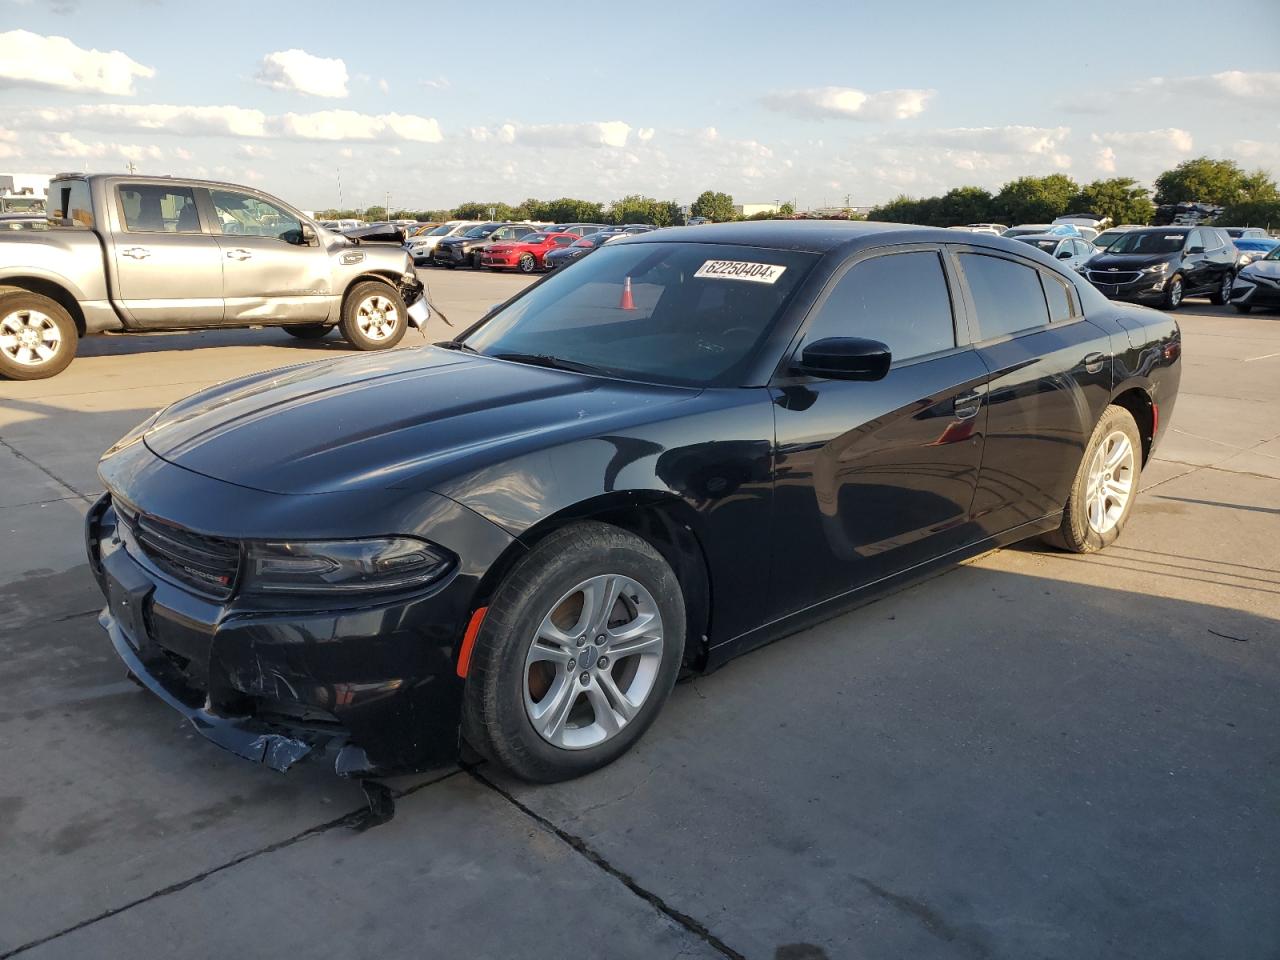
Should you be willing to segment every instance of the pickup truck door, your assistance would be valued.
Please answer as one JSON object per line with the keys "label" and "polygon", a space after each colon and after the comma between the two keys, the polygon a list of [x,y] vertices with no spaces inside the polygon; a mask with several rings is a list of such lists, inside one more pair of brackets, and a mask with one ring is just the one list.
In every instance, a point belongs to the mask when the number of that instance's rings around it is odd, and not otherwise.
{"label": "pickup truck door", "polygon": [[217,244],[221,250],[225,320],[227,324],[312,322],[328,320],[332,304],[331,259],[318,240],[309,245],[302,244],[302,225],[296,214],[256,194],[215,187],[209,190]]}
{"label": "pickup truck door", "polygon": [[209,326],[223,320],[222,257],[216,239],[203,229],[193,188],[176,185],[125,182],[116,186],[114,200],[118,205],[120,229],[111,235],[115,278],[115,300],[131,322],[140,327],[163,328]]}

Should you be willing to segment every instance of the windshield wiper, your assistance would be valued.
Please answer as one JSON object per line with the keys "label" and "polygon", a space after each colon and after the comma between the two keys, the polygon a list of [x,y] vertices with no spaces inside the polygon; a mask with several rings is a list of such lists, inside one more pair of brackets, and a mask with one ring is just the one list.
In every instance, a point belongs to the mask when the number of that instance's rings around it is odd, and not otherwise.
{"label": "windshield wiper", "polygon": [[513,352],[502,352],[488,355],[496,359],[505,360],[573,372],[593,374],[607,374],[603,368],[589,364],[557,357],[545,354],[533,354]]}
{"label": "windshield wiper", "polygon": [[471,352],[474,353],[479,353],[474,347],[464,342],[456,340],[447,340],[434,343],[433,345],[445,349]]}

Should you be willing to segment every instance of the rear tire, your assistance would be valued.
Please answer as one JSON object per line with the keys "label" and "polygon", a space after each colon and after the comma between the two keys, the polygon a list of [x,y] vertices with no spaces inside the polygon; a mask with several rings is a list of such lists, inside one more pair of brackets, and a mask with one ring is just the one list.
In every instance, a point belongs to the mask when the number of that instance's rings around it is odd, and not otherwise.
{"label": "rear tire", "polygon": [[317,324],[297,324],[283,327],[284,331],[293,337],[304,340],[317,340],[325,337],[334,329],[331,325],[315,323]]}
{"label": "rear tire", "polygon": [[472,652],[464,696],[463,731],[470,746],[525,780],[551,782],[587,774],[617,759],[636,742],[659,713],[677,677],[684,656],[685,610],[680,584],[670,566],[646,540],[606,523],[584,522],[553,532],[515,565],[495,592]]}
{"label": "rear tire", "polygon": [[398,292],[389,284],[377,281],[365,281],[355,285],[344,300],[340,328],[344,337],[356,349],[366,351],[389,349],[399,343],[407,330],[407,310]]}
{"label": "rear tire", "polygon": [[65,369],[75,356],[79,338],[78,330],[69,313],[57,302],[47,297],[22,290],[0,294],[0,376],[12,380],[34,380],[52,377]]}
{"label": "rear tire", "polygon": [[1210,296],[1210,302],[1215,305],[1224,305],[1230,302],[1231,294],[1234,281],[1234,277],[1231,271],[1227,271],[1218,286]]}
{"label": "rear tire", "polygon": [[1059,529],[1043,535],[1045,542],[1060,549],[1076,553],[1091,553],[1103,549],[1118,538],[1131,513],[1140,483],[1143,453],[1140,433],[1132,414],[1123,407],[1113,405],[1106,408],[1087,445],[1071,489]]}
{"label": "rear tire", "polygon": [[529,274],[534,272],[537,265],[536,258],[531,254],[526,253],[521,256],[518,263],[518,269],[523,273]]}

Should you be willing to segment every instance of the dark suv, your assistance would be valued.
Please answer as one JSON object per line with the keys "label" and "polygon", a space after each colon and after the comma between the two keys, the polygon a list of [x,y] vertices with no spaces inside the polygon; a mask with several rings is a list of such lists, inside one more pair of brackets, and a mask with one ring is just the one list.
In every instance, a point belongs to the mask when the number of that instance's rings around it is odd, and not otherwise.
{"label": "dark suv", "polygon": [[431,260],[434,265],[442,265],[451,269],[461,265],[468,265],[479,270],[481,263],[481,247],[490,242],[519,240],[539,230],[537,226],[519,223],[487,222],[470,228],[460,235],[442,239],[433,250]]}
{"label": "dark suv", "polygon": [[1094,285],[1110,299],[1141,302],[1171,310],[1176,309],[1187,295],[1207,294],[1215,305],[1229,302],[1234,278],[1237,251],[1224,230],[1210,227],[1170,227],[1137,228],[1126,232],[1105,250],[1091,259],[1083,272]]}

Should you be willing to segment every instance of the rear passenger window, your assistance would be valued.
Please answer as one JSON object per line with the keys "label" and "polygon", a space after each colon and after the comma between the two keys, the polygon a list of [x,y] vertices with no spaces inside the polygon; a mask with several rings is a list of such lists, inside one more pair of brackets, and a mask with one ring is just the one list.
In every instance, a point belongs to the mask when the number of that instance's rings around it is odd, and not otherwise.
{"label": "rear passenger window", "polygon": [[896,362],[954,347],[956,343],[949,290],[939,255],[934,252],[912,252],[881,256],[862,261],[845,273],[820,308],[803,339],[805,343],[832,337],[860,337],[880,341],[888,345]]}
{"label": "rear passenger window", "polygon": [[1059,280],[1041,272],[1040,277],[1048,307],[1051,322],[1061,322],[1071,318],[1071,304],[1069,294],[1065,284]]}
{"label": "rear passenger window", "polygon": [[126,230],[130,232],[161,232],[200,233],[200,223],[192,191],[188,188],[153,185],[121,185],[118,190]]}
{"label": "rear passenger window", "polygon": [[1043,326],[1049,322],[1046,298],[1039,279],[1039,270],[1004,259],[986,255],[962,253],[959,257],[978,316],[980,339],[985,340]]}

